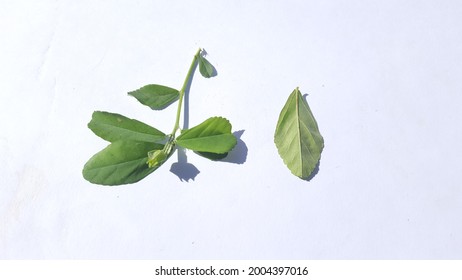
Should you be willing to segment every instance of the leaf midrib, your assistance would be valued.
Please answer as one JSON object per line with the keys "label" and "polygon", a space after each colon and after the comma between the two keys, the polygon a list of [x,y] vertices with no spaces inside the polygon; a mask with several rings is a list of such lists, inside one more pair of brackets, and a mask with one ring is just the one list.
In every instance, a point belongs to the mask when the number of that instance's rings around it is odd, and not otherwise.
{"label": "leaf midrib", "polygon": [[178,141],[188,141],[197,140],[201,140],[209,138],[213,138],[223,136],[233,135],[230,133],[220,133],[222,134],[218,134],[206,136],[202,136],[190,138],[177,138]]}
{"label": "leaf midrib", "polygon": [[166,136],[165,134],[161,135],[157,134],[153,134],[142,132],[137,131],[128,129],[129,128],[125,128],[118,126],[112,125],[105,123],[98,123],[102,126],[114,128],[127,132],[134,133],[132,134],[137,134],[147,136],[157,136],[161,138]]}
{"label": "leaf midrib", "polygon": [[297,123],[296,121],[297,126],[298,140],[299,155],[299,160],[301,168],[301,174],[303,174],[303,170],[304,168],[303,164],[302,151],[302,143],[300,126],[301,118],[300,119],[299,102],[299,98],[301,94],[300,94],[298,89],[297,88],[295,93],[296,107],[296,111]]}

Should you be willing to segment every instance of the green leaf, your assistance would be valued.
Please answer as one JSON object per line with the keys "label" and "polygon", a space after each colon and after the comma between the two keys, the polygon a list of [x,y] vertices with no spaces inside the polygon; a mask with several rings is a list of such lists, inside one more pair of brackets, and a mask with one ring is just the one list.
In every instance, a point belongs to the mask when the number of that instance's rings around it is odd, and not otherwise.
{"label": "green leaf", "polygon": [[148,156],[148,152],[152,150],[159,150],[163,148],[163,145],[153,143],[126,141],[117,141],[112,143],[89,159],[83,169],[83,177],[87,180],[92,183],[103,185],[117,185],[134,183],[142,179],[157,169],[158,166],[154,168],[149,168],[147,162]]}
{"label": "green leaf", "polygon": [[288,99],[280,114],[275,133],[274,140],[279,153],[284,162],[293,174],[301,178],[305,179],[309,177],[315,168],[320,159],[320,156],[324,145],[324,141],[319,131],[317,123],[310,109],[308,104],[301,94],[297,87],[291,94]]}
{"label": "green leaf", "polygon": [[176,140],[177,144],[185,148],[198,152],[206,152],[220,154],[227,153],[236,145],[237,141],[235,137],[231,132],[231,124],[227,119],[220,117],[213,117],[190,129],[183,130],[180,136]]}
{"label": "green leaf", "polygon": [[95,111],[92,116],[92,118],[88,125],[89,128],[98,136],[110,142],[113,142],[121,140],[125,140],[149,142],[155,142],[159,143],[165,139],[165,134],[162,132],[144,123],[137,120],[131,119],[119,114],[99,111]]}
{"label": "green leaf", "polygon": [[149,107],[154,110],[160,110],[165,108],[171,104],[179,98],[179,91],[175,89],[168,87],[160,85],[154,84],[150,84],[152,85],[147,85],[137,90],[127,93],[132,96],[133,96],[141,103]]}
{"label": "green leaf", "polygon": [[199,55],[199,68],[200,72],[203,77],[208,78],[216,76],[216,70],[212,64],[204,57],[201,55]]}

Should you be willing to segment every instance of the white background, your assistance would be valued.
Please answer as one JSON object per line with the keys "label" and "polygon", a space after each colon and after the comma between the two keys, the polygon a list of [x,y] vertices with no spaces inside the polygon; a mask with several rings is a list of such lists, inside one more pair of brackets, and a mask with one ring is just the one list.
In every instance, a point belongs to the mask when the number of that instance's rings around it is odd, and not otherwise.
{"label": "white background", "polygon": [[[462,191],[461,187],[462,97],[462,4],[457,1],[283,1],[0,1],[0,258],[219,259],[417,259],[462,258]],[[201,172],[193,179],[181,181],[170,169],[177,160],[176,154],[161,168],[139,183],[116,187],[104,187],[87,183],[80,173],[85,162],[108,143],[94,135],[86,126],[94,110],[115,112],[146,122],[168,133],[173,128],[176,106],[155,112],[125,94],[146,84],[157,83],[180,88],[194,53],[200,47],[205,48],[218,71],[218,77],[206,80],[196,73],[190,92],[189,123],[191,127],[214,115],[225,116],[233,125],[233,131],[241,131],[241,141],[229,162],[212,162],[188,152],[186,160]],[[279,157],[273,142],[273,134],[279,113],[288,96],[297,85],[305,93],[325,140],[319,171],[311,181],[303,181],[292,175]]]}

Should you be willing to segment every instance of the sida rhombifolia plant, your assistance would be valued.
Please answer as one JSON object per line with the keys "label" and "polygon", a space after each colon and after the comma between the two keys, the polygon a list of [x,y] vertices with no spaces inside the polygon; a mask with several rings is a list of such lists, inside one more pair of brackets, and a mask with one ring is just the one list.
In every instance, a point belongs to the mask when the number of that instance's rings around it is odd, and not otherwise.
{"label": "sida rhombifolia plant", "polygon": [[140,102],[154,110],[162,110],[178,100],[178,107],[172,131],[168,134],[137,120],[128,118],[119,114],[99,111],[94,112],[88,126],[96,135],[111,143],[108,146],[90,158],[83,168],[83,177],[91,183],[103,185],[118,185],[134,183],[144,178],[156,170],[172,156],[178,146],[195,151],[200,155],[213,160],[221,159],[227,156],[228,152],[236,145],[237,141],[231,131],[232,127],[229,121],[222,117],[211,117],[200,124],[189,129],[181,129],[179,125],[183,99],[186,92],[190,85],[194,73],[198,64],[201,75],[206,78],[214,77],[216,73],[215,69],[204,56],[204,51],[200,49],[195,54],[182,86],[180,90],[157,84],[150,84],[128,93]]}

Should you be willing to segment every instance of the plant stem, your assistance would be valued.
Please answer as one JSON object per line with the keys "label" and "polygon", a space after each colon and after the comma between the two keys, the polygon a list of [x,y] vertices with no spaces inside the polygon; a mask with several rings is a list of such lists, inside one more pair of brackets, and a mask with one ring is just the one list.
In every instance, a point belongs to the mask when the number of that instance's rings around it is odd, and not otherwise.
{"label": "plant stem", "polygon": [[192,77],[196,68],[201,49],[199,48],[194,57],[187,74],[182,87],[179,93],[179,99],[177,112],[175,124],[172,132],[171,135],[173,139],[175,138],[175,134],[176,132],[179,128],[179,124],[183,98],[188,87],[188,86],[192,80]]}

